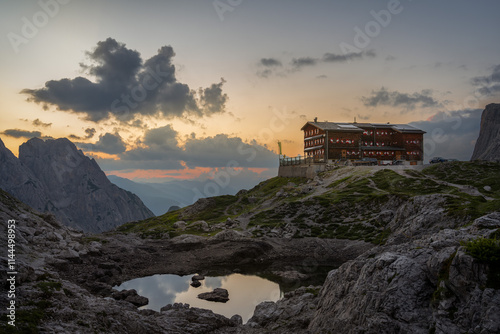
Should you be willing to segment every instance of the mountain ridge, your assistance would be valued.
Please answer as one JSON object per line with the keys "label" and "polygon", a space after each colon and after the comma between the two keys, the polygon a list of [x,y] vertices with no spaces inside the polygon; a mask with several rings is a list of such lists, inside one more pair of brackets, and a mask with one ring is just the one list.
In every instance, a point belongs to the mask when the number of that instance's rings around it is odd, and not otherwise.
{"label": "mountain ridge", "polygon": [[69,140],[65,138],[44,140],[34,137],[19,147],[19,158],[15,157],[0,140],[0,156],[2,160],[1,171],[0,187],[39,211],[52,213],[65,225],[91,233],[107,231],[127,222],[155,216],[137,196],[111,183],[95,161],[87,157]]}
{"label": "mountain ridge", "polygon": [[486,106],[481,116],[481,122],[480,131],[471,159],[472,160],[500,161],[500,104],[496,103],[491,103]]}

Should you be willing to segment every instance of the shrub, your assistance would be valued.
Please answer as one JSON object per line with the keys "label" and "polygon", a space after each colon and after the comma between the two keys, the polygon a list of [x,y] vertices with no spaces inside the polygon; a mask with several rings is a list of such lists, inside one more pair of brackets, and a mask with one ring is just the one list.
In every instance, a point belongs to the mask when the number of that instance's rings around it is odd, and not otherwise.
{"label": "shrub", "polygon": [[483,262],[490,263],[496,263],[500,262],[500,241],[493,239],[483,238],[479,238],[474,240],[468,241],[465,245],[466,252],[470,255],[479,260]]}

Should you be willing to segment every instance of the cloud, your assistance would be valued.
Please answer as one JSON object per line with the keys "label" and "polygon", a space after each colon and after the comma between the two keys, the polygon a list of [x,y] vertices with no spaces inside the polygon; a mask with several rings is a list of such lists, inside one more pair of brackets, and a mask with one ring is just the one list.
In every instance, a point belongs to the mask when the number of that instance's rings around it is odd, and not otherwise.
{"label": "cloud", "polygon": [[218,135],[201,139],[189,139],[185,144],[183,152],[183,159],[189,167],[199,166],[202,167],[224,167],[231,161],[236,161],[238,166],[251,167],[275,167],[278,161],[276,154],[265,147],[260,145],[255,142],[247,143],[238,137],[230,137],[225,134],[218,134]]}
{"label": "cloud", "polygon": [[228,99],[227,95],[222,92],[222,86],[226,81],[222,78],[220,83],[214,84],[207,88],[199,90],[200,104],[203,110],[205,115],[211,115],[216,113],[220,113],[225,111],[225,105]]}
{"label": "cloud", "polygon": [[349,61],[357,59],[368,58],[372,58],[376,57],[376,53],[372,50],[369,50],[365,52],[356,52],[344,54],[340,54],[326,53],[323,56],[323,62],[330,63],[346,62]]}
{"label": "cloud", "polygon": [[478,90],[481,95],[486,96],[490,96],[497,95],[500,91],[500,65],[494,66],[491,74],[486,76],[480,76],[472,78],[471,81],[472,85],[479,87]]}
{"label": "cloud", "polygon": [[262,58],[259,63],[261,65],[265,67],[280,67],[282,66],[282,62],[279,60],[275,58]]}
{"label": "cloud", "polygon": [[296,58],[292,59],[291,66],[295,69],[300,69],[307,66],[313,66],[317,65],[320,61],[319,59],[311,57],[303,57],[299,58]]}
{"label": "cloud", "polygon": [[38,118],[32,121],[32,125],[36,127],[42,127],[46,128],[51,126],[53,124],[51,123],[45,123],[41,121]]}
{"label": "cloud", "polygon": [[2,132],[4,135],[16,138],[25,138],[30,139],[36,137],[40,138],[42,136],[40,131],[32,131],[17,129],[7,129]]}
{"label": "cloud", "polygon": [[94,50],[86,53],[91,64],[80,64],[81,68],[89,75],[95,78],[94,82],[80,76],[72,79],[50,80],[45,83],[45,87],[38,89],[25,89],[20,92],[29,96],[27,100],[44,105],[44,110],[52,105],[63,111],[83,115],[86,120],[96,122],[108,119],[113,116],[122,121],[127,122],[143,116],[151,116],[169,118],[186,116],[203,117],[219,112],[223,112],[227,98],[221,91],[224,80],[205,89],[200,89],[201,97],[186,84],[179,82],[176,77],[176,70],[171,61],[175,55],[172,46],[164,46],[159,49],[157,54],[144,61],[138,52],[127,48],[124,44],[110,38],[106,40],[98,42]]}
{"label": "cloud", "polygon": [[433,107],[438,107],[443,105],[431,96],[432,92],[431,90],[424,90],[410,94],[406,93],[401,93],[397,91],[389,91],[383,87],[380,90],[371,92],[371,96],[367,97],[361,97],[361,100],[365,106],[370,107],[386,106],[399,107],[404,107],[408,110],[414,110],[417,106],[422,108]]}
{"label": "cloud", "polygon": [[81,149],[92,152],[101,152],[109,154],[118,154],[122,153],[126,151],[126,146],[124,142],[121,137],[117,134],[106,133],[106,134],[99,136],[99,140],[94,144],[80,143],[75,144]]}
{"label": "cloud", "polygon": [[78,140],[89,139],[93,138],[96,132],[97,131],[93,128],[88,128],[84,130],[86,135],[83,137],[78,136],[73,134],[69,135],[69,139],[70,138],[74,140]]}
{"label": "cloud", "polygon": [[428,160],[435,156],[441,156],[447,158],[455,158],[461,160],[469,160],[471,156],[477,139],[479,135],[482,109],[467,109],[463,110],[445,112],[441,111],[432,116],[428,120],[409,123],[412,125],[427,132],[424,136],[424,150],[425,160]]}
{"label": "cloud", "polygon": [[[103,137],[95,144],[77,144],[82,150],[118,153],[119,160],[95,158],[104,170],[148,169],[179,169],[200,167],[221,168],[228,166],[264,168],[272,168],[277,166],[277,155],[264,146],[258,144],[254,141],[249,143],[238,137],[232,137],[226,134],[219,134],[213,137],[199,138],[190,135],[183,144],[178,141],[179,133],[170,125],[162,127],[146,130],[143,137],[139,143],[139,147],[126,151],[118,152],[109,148],[122,147],[118,146],[111,146],[114,142],[110,140],[105,142]],[[104,151],[103,146],[109,151]]]}
{"label": "cloud", "polygon": [[[324,53],[321,58],[307,56],[292,59],[287,66],[283,66],[283,62],[276,58],[261,58],[257,65],[261,68],[255,73],[260,77],[267,78],[273,75],[281,76],[285,76],[290,73],[296,72],[304,68],[317,66],[321,64],[343,63],[355,60],[360,60],[366,58],[372,58],[377,56],[374,50],[369,50],[362,52],[356,52],[344,54]],[[323,76],[318,77],[323,79]]]}

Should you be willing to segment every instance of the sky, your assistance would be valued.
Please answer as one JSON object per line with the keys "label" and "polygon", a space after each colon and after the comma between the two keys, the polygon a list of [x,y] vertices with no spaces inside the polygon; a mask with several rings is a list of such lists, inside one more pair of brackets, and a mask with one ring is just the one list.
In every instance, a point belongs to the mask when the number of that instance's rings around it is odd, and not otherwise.
{"label": "sky", "polygon": [[0,139],[17,155],[19,145],[32,137],[51,138],[67,137],[89,156],[94,158],[106,173],[144,182],[161,182],[176,179],[220,179],[218,186],[223,187],[227,180],[248,179],[250,183],[276,175],[278,160],[278,141],[282,141],[283,153],[289,156],[303,154],[302,125],[316,117],[321,121],[410,123],[426,131],[424,148],[426,159],[437,155],[465,160],[470,158],[479,130],[481,112],[487,104],[500,101],[500,22],[497,17],[500,2],[492,0],[475,1],[375,0],[346,1],[316,0],[165,0],[161,1],[73,0],[0,0],[0,27],[2,35],[0,51]]}

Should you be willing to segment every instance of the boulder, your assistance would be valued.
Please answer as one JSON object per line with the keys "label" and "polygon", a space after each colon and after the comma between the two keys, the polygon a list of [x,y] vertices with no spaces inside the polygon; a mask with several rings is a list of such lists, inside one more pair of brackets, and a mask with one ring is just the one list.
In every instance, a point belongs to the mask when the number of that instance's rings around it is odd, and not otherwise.
{"label": "boulder", "polygon": [[211,292],[202,293],[198,295],[198,298],[201,299],[209,301],[225,303],[229,300],[229,294],[227,290],[225,289],[220,288],[216,288]]}
{"label": "boulder", "polygon": [[178,221],[173,224],[173,226],[174,228],[182,230],[185,230],[186,226],[187,225],[185,221]]}
{"label": "boulder", "polygon": [[148,298],[138,295],[136,290],[134,289],[129,289],[131,290],[127,290],[117,291],[112,293],[112,297],[117,300],[123,300],[131,303],[136,306],[140,307],[141,306],[147,305],[149,302]]}
{"label": "boulder", "polygon": [[210,230],[208,223],[202,220],[198,221],[196,221],[188,225],[187,227],[190,228],[198,230],[201,230],[206,232]]}
{"label": "boulder", "polygon": [[205,278],[205,276],[204,275],[196,274],[198,275],[194,275],[192,278],[192,281],[197,281],[206,279]]}

